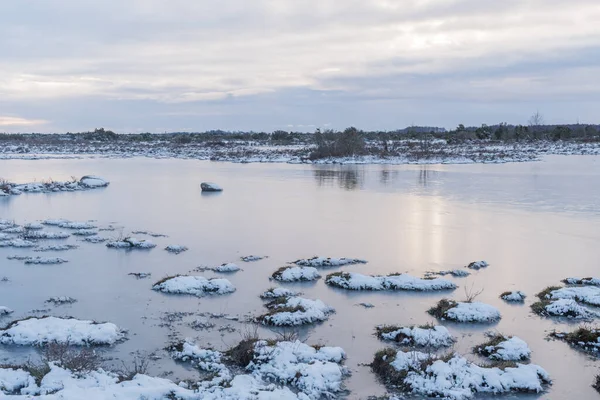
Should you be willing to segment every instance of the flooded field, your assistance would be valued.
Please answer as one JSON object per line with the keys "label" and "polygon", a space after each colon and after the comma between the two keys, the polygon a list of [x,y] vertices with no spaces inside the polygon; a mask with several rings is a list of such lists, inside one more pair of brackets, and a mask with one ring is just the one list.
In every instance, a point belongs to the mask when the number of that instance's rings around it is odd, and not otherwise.
{"label": "flooded field", "polygon": [[[110,181],[109,187],[77,192],[25,194],[0,198],[0,219],[12,220],[21,225],[49,219],[93,222],[101,238],[113,240],[130,236],[155,242],[155,249],[120,249],[84,240],[86,232],[65,239],[37,240],[40,246],[73,244],[79,247],[58,252],[38,252],[31,248],[0,247],[0,301],[15,312],[0,317],[1,326],[23,317],[48,315],[114,323],[126,331],[126,340],[102,350],[109,364],[130,360],[138,353],[153,353],[148,373],[176,380],[194,377],[198,372],[172,360],[163,349],[170,343],[187,338],[201,346],[221,350],[234,346],[253,325],[247,321],[267,312],[259,295],[274,285],[301,292],[306,299],[320,299],[335,310],[325,321],[298,329],[305,343],[342,347],[348,355],[345,363],[353,374],[345,381],[349,399],[389,393],[365,364],[371,362],[376,351],[391,344],[380,341],[374,334],[376,325],[391,324],[405,326],[439,322],[426,311],[444,297],[463,302],[466,291],[483,291],[476,299],[499,309],[501,320],[487,325],[439,321],[458,339],[452,349],[472,360],[482,360],[471,352],[472,347],[485,341],[486,330],[522,338],[532,350],[531,361],[547,370],[553,382],[541,395],[508,395],[516,397],[553,399],[598,397],[591,385],[598,371],[598,361],[560,341],[546,340],[552,330],[572,330],[579,324],[541,317],[530,312],[538,292],[568,277],[600,277],[600,158],[593,156],[547,156],[541,162],[494,165],[329,166],[273,164],[237,164],[190,160],[148,159],[0,160],[0,176],[17,183],[44,179],[67,180],[72,176],[97,175]],[[422,278],[427,272],[456,269],[478,260],[488,261],[489,267],[471,271],[468,277],[443,276],[458,288],[439,292],[383,291],[350,291],[324,284],[327,274],[342,271],[371,275],[405,273]],[[163,293],[152,289],[155,282],[178,273],[226,279],[236,288],[232,293],[201,297]],[[296,260],[315,256],[359,258],[369,263],[318,269],[321,279],[292,283],[269,280],[274,271]],[[36,355],[35,347],[0,344],[0,363],[20,363]],[[60,257],[68,262],[52,264],[27,264],[11,257]],[[524,304],[503,302],[499,297],[502,292],[518,290],[527,294]],[[220,193],[201,193],[202,181],[213,181],[225,189]],[[226,273],[213,270],[223,263],[236,263],[242,270]],[[262,337],[274,337],[282,329],[259,326]],[[77,301],[60,304],[45,301],[56,296],[69,296]],[[170,244],[189,248],[177,254],[163,250]],[[269,256],[258,261],[244,262],[239,258],[250,255]],[[47,232],[61,232],[67,229],[49,226]],[[150,273],[149,277],[139,279],[131,273]]]}

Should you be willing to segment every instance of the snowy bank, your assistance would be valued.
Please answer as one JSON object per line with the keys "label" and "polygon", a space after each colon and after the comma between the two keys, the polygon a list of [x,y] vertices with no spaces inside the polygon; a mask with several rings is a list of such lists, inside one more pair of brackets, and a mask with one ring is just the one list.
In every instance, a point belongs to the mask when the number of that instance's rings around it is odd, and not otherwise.
{"label": "snowy bank", "polygon": [[0,188],[0,195],[19,195],[23,193],[42,193],[65,192],[69,192],[93,189],[108,186],[109,182],[101,178],[85,176],[78,180],[74,179],[70,181],[55,181],[51,180],[42,182],[34,182],[21,184],[11,183],[5,183]]}
{"label": "snowy bank", "polygon": [[201,297],[207,294],[212,295],[220,295],[235,292],[235,287],[226,279],[219,279],[215,278],[211,279],[207,279],[201,276],[175,276],[173,277],[168,277],[154,284],[152,289],[165,293],[178,294],[189,294]]}
{"label": "snowy bank", "polygon": [[338,272],[327,275],[325,283],[332,286],[350,290],[372,290],[376,291],[387,290],[433,291],[442,290],[449,290],[457,288],[454,283],[444,279],[425,279],[417,278],[407,274],[394,274],[386,276],[373,276],[356,273],[342,272]]}

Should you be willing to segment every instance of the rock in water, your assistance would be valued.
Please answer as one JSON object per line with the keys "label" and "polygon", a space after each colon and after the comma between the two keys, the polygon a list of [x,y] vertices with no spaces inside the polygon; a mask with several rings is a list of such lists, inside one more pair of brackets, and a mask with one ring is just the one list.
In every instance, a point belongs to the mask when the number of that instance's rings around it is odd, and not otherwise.
{"label": "rock in water", "polygon": [[105,187],[109,185],[109,182],[97,176],[90,175],[86,175],[81,178],[79,182],[82,185],[91,188],[101,187]]}
{"label": "rock in water", "polygon": [[218,185],[214,183],[207,182],[203,182],[202,181],[201,186],[202,191],[209,192],[219,192],[224,190]]}

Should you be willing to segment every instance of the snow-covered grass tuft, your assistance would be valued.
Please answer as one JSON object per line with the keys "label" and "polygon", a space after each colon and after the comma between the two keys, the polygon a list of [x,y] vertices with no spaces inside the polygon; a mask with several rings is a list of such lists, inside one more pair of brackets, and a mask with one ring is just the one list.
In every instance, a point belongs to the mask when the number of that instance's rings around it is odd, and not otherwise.
{"label": "snow-covered grass tuft", "polygon": [[288,266],[280,268],[272,274],[272,278],[278,281],[288,282],[307,281],[311,281],[318,280],[321,276],[316,268],[312,267],[296,266]]}
{"label": "snow-covered grass tuft", "polygon": [[376,335],[380,340],[393,341],[402,345],[411,346],[430,347],[435,348],[451,346],[454,344],[455,340],[448,330],[442,326],[436,326],[428,325],[420,326],[402,327],[390,325],[386,325],[376,327]]}
{"label": "snow-covered grass tuft", "polygon": [[114,324],[110,323],[99,323],[92,321],[69,318],[45,317],[38,318],[32,317],[30,318],[14,321],[5,328],[0,330],[0,343],[4,344],[27,345],[43,345],[53,342],[78,346],[87,345],[112,345],[125,338],[125,333]]}
{"label": "snow-covered grass tuft", "polygon": [[39,222],[32,222],[24,225],[24,228],[28,230],[40,230],[44,228],[43,224]]}
{"label": "snow-covered grass tuft", "polygon": [[436,306],[428,310],[429,314],[441,320],[450,320],[458,322],[475,322],[486,323],[499,321],[501,317],[499,310],[490,305],[478,302],[457,302],[453,300],[443,299],[438,302]]}
{"label": "snow-covered grass tuft", "polygon": [[525,361],[530,359],[531,351],[526,342],[517,337],[507,337],[503,335],[496,334],[491,336],[488,341],[474,348],[474,352],[495,361]]}
{"label": "snow-covered grass tuft", "polygon": [[179,254],[183,252],[188,250],[188,247],[181,245],[169,245],[165,247],[165,250],[171,253],[175,254]]}
{"label": "snow-covered grass tuft", "polygon": [[300,295],[300,293],[290,289],[278,287],[279,288],[271,288],[267,290],[260,295],[260,298],[265,299],[273,299],[289,297],[296,296]]}
{"label": "snow-covered grass tuft", "polygon": [[467,268],[477,270],[488,267],[490,265],[485,261],[476,261],[469,263],[467,266]]}
{"label": "snow-covered grass tuft", "polygon": [[92,236],[87,236],[83,238],[84,241],[95,244],[100,243],[106,242],[109,239],[98,235],[94,235]]}
{"label": "snow-covered grass tuft", "polygon": [[325,282],[328,285],[350,290],[372,290],[376,291],[387,290],[433,291],[442,290],[449,290],[457,288],[454,283],[444,279],[427,279],[417,278],[407,274],[393,274],[386,276],[371,276],[350,272],[338,272],[327,275]]}
{"label": "snow-covered grass tuft", "polygon": [[263,259],[267,258],[267,256],[247,255],[249,256],[244,256],[240,258],[243,262],[254,262],[259,261]]}
{"label": "snow-covered grass tuft", "polygon": [[106,246],[110,248],[127,249],[151,249],[157,246],[153,242],[144,240],[140,240],[133,238],[125,238],[121,240],[116,240],[107,242]]}
{"label": "snow-covered grass tuft", "polygon": [[29,240],[52,239],[65,239],[71,236],[66,232],[53,232],[41,230],[28,230],[23,233],[22,237]]}
{"label": "snow-covered grass tuft", "polygon": [[278,298],[266,304],[269,312],[258,317],[257,320],[265,325],[282,326],[296,326],[324,321],[328,319],[329,315],[336,311],[332,307],[328,306],[320,300],[312,300],[299,297],[285,297]]}
{"label": "snow-covered grass tuft", "polygon": [[133,273],[128,273],[128,275],[136,277],[137,279],[141,279],[148,278],[151,276],[151,273],[145,272],[131,272]]}
{"label": "snow-covered grass tuft", "polygon": [[187,276],[179,275],[177,276],[167,277],[154,284],[152,289],[165,293],[178,294],[188,294],[200,297],[207,295],[220,295],[235,292],[235,287],[226,279],[219,278],[207,279],[201,276]]}
{"label": "snow-covered grass tuft", "polygon": [[581,285],[596,286],[600,286],[600,278],[591,277],[581,278],[575,278],[571,277],[563,280],[562,282],[566,284],[573,285]]}
{"label": "snow-covered grass tuft", "polygon": [[46,303],[50,303],[55,305],[72,304],[78,301],[74,298],[67,296],[54,296],[56,297],[52,297],[45,301]]}
{"label": "snow-covered grass tuft", "polygon": [[19,239],[12,239],[14,240],[10,240],[0,241],[0,247],[5,247],[24,248],[33,248],[38,246],[37,242],[27,240]]}
{"label": "snow-covered grass tuft", "polygon": [[225,263],[213,268],[213,271],[223,273],[231,273],[236,272],[240,270],[239,266],[233,263]]}
{"label": "snow-covered grass tuft", "polygon": [[600,306],[600,288],[593,286],[582,286],[578,287],[566,287],[550,291],[550,292],[545,295],[545,298],[550,300],[565,299],[572,299],[578,302],[595,306]]}
{"label": "snow-covered grass tuft", "polygon": [[545,386],[551,383],[549,375],[544,369],[537,365],[516,364],[512,367],[499,368],[479,366],[458,355],[451,355],[438,359],[430,354],[415,351],[407,352],[386,349],[377,352],[371,367],[385,382],[404,391],[412,394],[430,397],[441,397],[456,400],[474,399],[477,394],[489,394],[494,395],[513,392],[519,393],[523,392],[538,393],[544,390]]}
{"label": "snow-covered grass tuft", "polygon": [[32,258],[24,260],[25,265],[26,264],[43,265],[62,264],[68,262],[68,260],[62,258],[56,257],[34,257],[36,258]]}
{"label": "snow-covered grass tuft", "polygon": [[13,310],[5,306],[0,306],[0,316],[5,316],[10,314],[13,313]]}
{"label": "snow-covered grass tuft", "polygon": [[436,274],[441,276],[450,275],[454,277],[466,277],[470,275],[470,272],[464,269],[455,269],[453,270],[446,270],[437,272]]}
{"label": "snow-covered grass tuft", "polygon": [[367,263],[366,260],[350,258],[342,258],[320,257],[315,257],[308,259],[300,259],[291,263],[301,266],[315,267],[319,268],[333,267],[337,267],[346,265],[363,264]]}
{"label": "snow-covered grass tuft", "polygon": [[507,292],[503,292],[500,296],[501,299],[506,301],[509,302],[514,302],[523,303],[526,297],[525,293],[524,293],[520,291],[505,291]]}
{"label": "snow-covered grass tuft", "polygon": [[94,229],[77,229],[72,232],[73,235],[78,236],[87,237],[91,236],[95,236],[99,233]]}
{"label": "snow-covered grass tuft", "polygon": [[[93,223],[89,222],[82,222],[66,221],[62,221],[57,224],[58,227],[67,229],[82,230],[86,230],[93,229],[97,228],[97,225]],[[45,223],[48,224],[47,220]]]}
{"label": "snow-covered grass tuft", "polygon": [[38,252],[59,251],[66,251],[78,248],[79,246],[71,244],[64,244],[62,245],[49,245],[40,247],[33,249],[33,251]]}
{"label": "snow-covered grass tuft", "polygon": [[550,334],[550,337],[564,341],[568,343],[575,348],[598,355],[600,351],[600,329],[587,326],[582,326],[571,332],[559,332],[555,331]]}
{"label": "snow-covered grass tuft", "polygon": [[547,300],[542,300],[531,305],[532,311],[537,314],[543,316],[549,316],[564,317],[580,319],[591,319],[599,316],[598,313],[578,304],[574,299],[560,299],[551,301]]}

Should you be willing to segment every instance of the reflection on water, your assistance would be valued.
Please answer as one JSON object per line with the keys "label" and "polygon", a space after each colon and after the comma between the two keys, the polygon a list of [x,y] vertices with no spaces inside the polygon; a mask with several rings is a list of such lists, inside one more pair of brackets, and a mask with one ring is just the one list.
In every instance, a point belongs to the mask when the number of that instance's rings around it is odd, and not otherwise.
{"label": "reflection on water", "polygon": [[348,190],[362,189],[365,176],[365,170],[356,166],[341,166],[339,167],[333,167],[329,168],[317,167],[313,169],[315,180],[319,186],[330,186],[337,185],[341,188]]}

